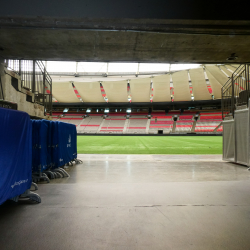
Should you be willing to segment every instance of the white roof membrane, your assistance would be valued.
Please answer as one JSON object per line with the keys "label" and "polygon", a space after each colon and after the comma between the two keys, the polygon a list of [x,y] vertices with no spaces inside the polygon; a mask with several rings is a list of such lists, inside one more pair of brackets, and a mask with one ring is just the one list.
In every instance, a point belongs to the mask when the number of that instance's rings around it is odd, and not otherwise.
{"label": "white roof membrane", "polygon": [[151,78],[146,78],[144,79],[139,79],[131,80],[130,82],[130,86],[132,98],[132,102],[149,102],[150,100],[150,88]]}
{"label": "white roof membrane", "polygon": [[226,83],[229,78],[216,66],[212,66],[206,65],[205,68],[206,68],[206,72],[210,72],[217,81],[218,82],[222,85],[220,86],[222,86]]}
{"label": "white roof membrane", "polygon": [[189,86],[188,72],[186,70],[184,71],[177,72],[172,74],[172,78],[174,90],[174,101],[190,101],[191,99],[190,91]]}
{"label": "white roof membrane", "polygon": [[206,71],[206,73],[208,77],[210,85],[211,85],[214,97],[214,99],[221,99],[221,90],[222,86],[221,85],[217,80],[210,72],[210,71],[207,70],[207,68],[205,69]]}
{"label": "white roof membrane", "polygon": [[75,82],[74,84],[79,93],[83,100],[83,102],[105,102],[100,89],[100,83],[98,82],[92,82],[88,83],[84,82],[80,83],[81,82]]}
{"label": "white roof membrane", "polygon": [[212,98],[208,90],[203,69],[201,68],[197,68],[199,69],[193,69],[189,70],[191,80],[193,89],[194,100],[208,100],[212,99]]}
{"label": "white roof membrane", "polygon": [[68,82],[53,82],[52,92],[53,96],[57,99],[58,102],[67,103],[69,103],[80,102],[75,93],[73,88],[72,83]]}
{"label": "white roof membrane", "polygon": [[118,81],[114,82],[103,82],[102,84],[103,86],[109,102],[128,102],[127,85],[127,81]]}
{"label": "white roof membrane", "polygon": [[160,75],[162,76],[157,76],[152,79],[153,83],[153,101],[156,102],[169,102],[171,101],[170,88],[170,75]]}

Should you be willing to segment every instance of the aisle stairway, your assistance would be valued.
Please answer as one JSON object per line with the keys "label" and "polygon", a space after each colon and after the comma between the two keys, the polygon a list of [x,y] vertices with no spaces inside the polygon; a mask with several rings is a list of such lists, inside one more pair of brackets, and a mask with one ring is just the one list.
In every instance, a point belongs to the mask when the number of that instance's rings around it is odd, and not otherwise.
{"label": "aisle stairway", "polygon": [[175,133],[176,127],[176,121],[174,121],[173,124],[172,133]]}

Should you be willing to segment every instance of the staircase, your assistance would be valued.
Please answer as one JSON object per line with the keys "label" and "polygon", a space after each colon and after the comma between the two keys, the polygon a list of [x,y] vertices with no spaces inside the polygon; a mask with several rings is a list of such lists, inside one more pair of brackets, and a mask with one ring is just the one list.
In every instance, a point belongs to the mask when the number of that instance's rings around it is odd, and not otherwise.
{"label": "staircase", "polygon": [[130,121],[129,119],[126,119],[124,126],[123,133],[124,134],[128,133],[127,132],[127,127],[129,127]]}
{"label": "staircase", "polygon": [[176,127],[176,121],[174,121],[172,131],[172,133],[175,133]]}
{"label": "staircase", "polygon": [[150,123],[151,119],[148,119],[146,126],[146,128],[145,133],[148,134],[149,133]]}
{"label": "staircase", "polygon": [[195,120],[194,120],[191,131],[191,133],[195,133],[195,129],[197,121]]}
{"label": "staircase", "polygon": [[216,133],[214,132],[218,132],[217,131],[222,124],[222,121],[214,130],[213,132]]}
{"label": "staircase", "polygon": [[103,119],[96,133],[100,133],[100,131],[102,127],[105,120],[106,119]]}

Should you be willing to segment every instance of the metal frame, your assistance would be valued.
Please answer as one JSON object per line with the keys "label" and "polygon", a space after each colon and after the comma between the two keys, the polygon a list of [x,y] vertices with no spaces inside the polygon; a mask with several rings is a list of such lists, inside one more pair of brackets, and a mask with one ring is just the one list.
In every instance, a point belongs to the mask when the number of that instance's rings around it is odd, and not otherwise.
{"label": "metal frame", "polygon": [[48,114],[52,115],[52,80],[44,65],[42,61],[34,60],[6,60],[9,69],[10,68],[21,77],[21,87],[26,89],[34,93],[35,99],[34,97],[34,102],[44,106],[44,115]]}
{"label": "metal frame", "polygon": [[[242,113],[244,114],[244,118],[246,118],[246,123],[244,123],[244,128],[246,128],[246,133],[243,133],[243,132],[240,128],[240,130],[237,130],[237,123],[239,122],[237,116],[238,115],[236,115],[234,120],[235,124],[234,126],[235,132],[235,162],[244,165],[249,165],[249,156],[248,152],[249,144],[249,108],[245,108],[247,109],[237,110],[236,109],[236,114],[238,113],[238,114]],[[240,151],[239,148],[240,137],[242,137],[246,138],[246,144],[242,145],[246,152],[245,158],[246,156],[246,160],[245,162],[240,160],[238,156],[238,152],[241,152],[242,152],[242,150]],[[242,124],[242,121],[239,123]],[[242,132],[243,134],[242,136]]]}
{"label": "metal frame", "polygon": [[247,108],[248,106],[248,100],[250,96],[249,75],[249,70],[250,64],[241,64],[235,71],[232,75],[230,79],[224,84],[221,90],[221,94],[222,98],[221,102],[222,114],[223,120],[225,112],[227,112],[234,117],[234,113],[236,109],[236,107],[246,105]]}
{"label": "metal frame", "polygon": [[0,76],[0,100],[4,100],[3,86],[2,85],[1,74]]}

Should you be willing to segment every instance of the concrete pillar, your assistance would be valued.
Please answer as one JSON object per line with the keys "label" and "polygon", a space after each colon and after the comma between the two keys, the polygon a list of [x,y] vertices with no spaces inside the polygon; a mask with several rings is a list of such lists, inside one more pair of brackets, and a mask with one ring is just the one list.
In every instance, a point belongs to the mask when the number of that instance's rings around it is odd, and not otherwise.
{"label": "concrete pillar", "polygon": [[0,76],[3,76],[4,74],[4,59],[0,59]]}

